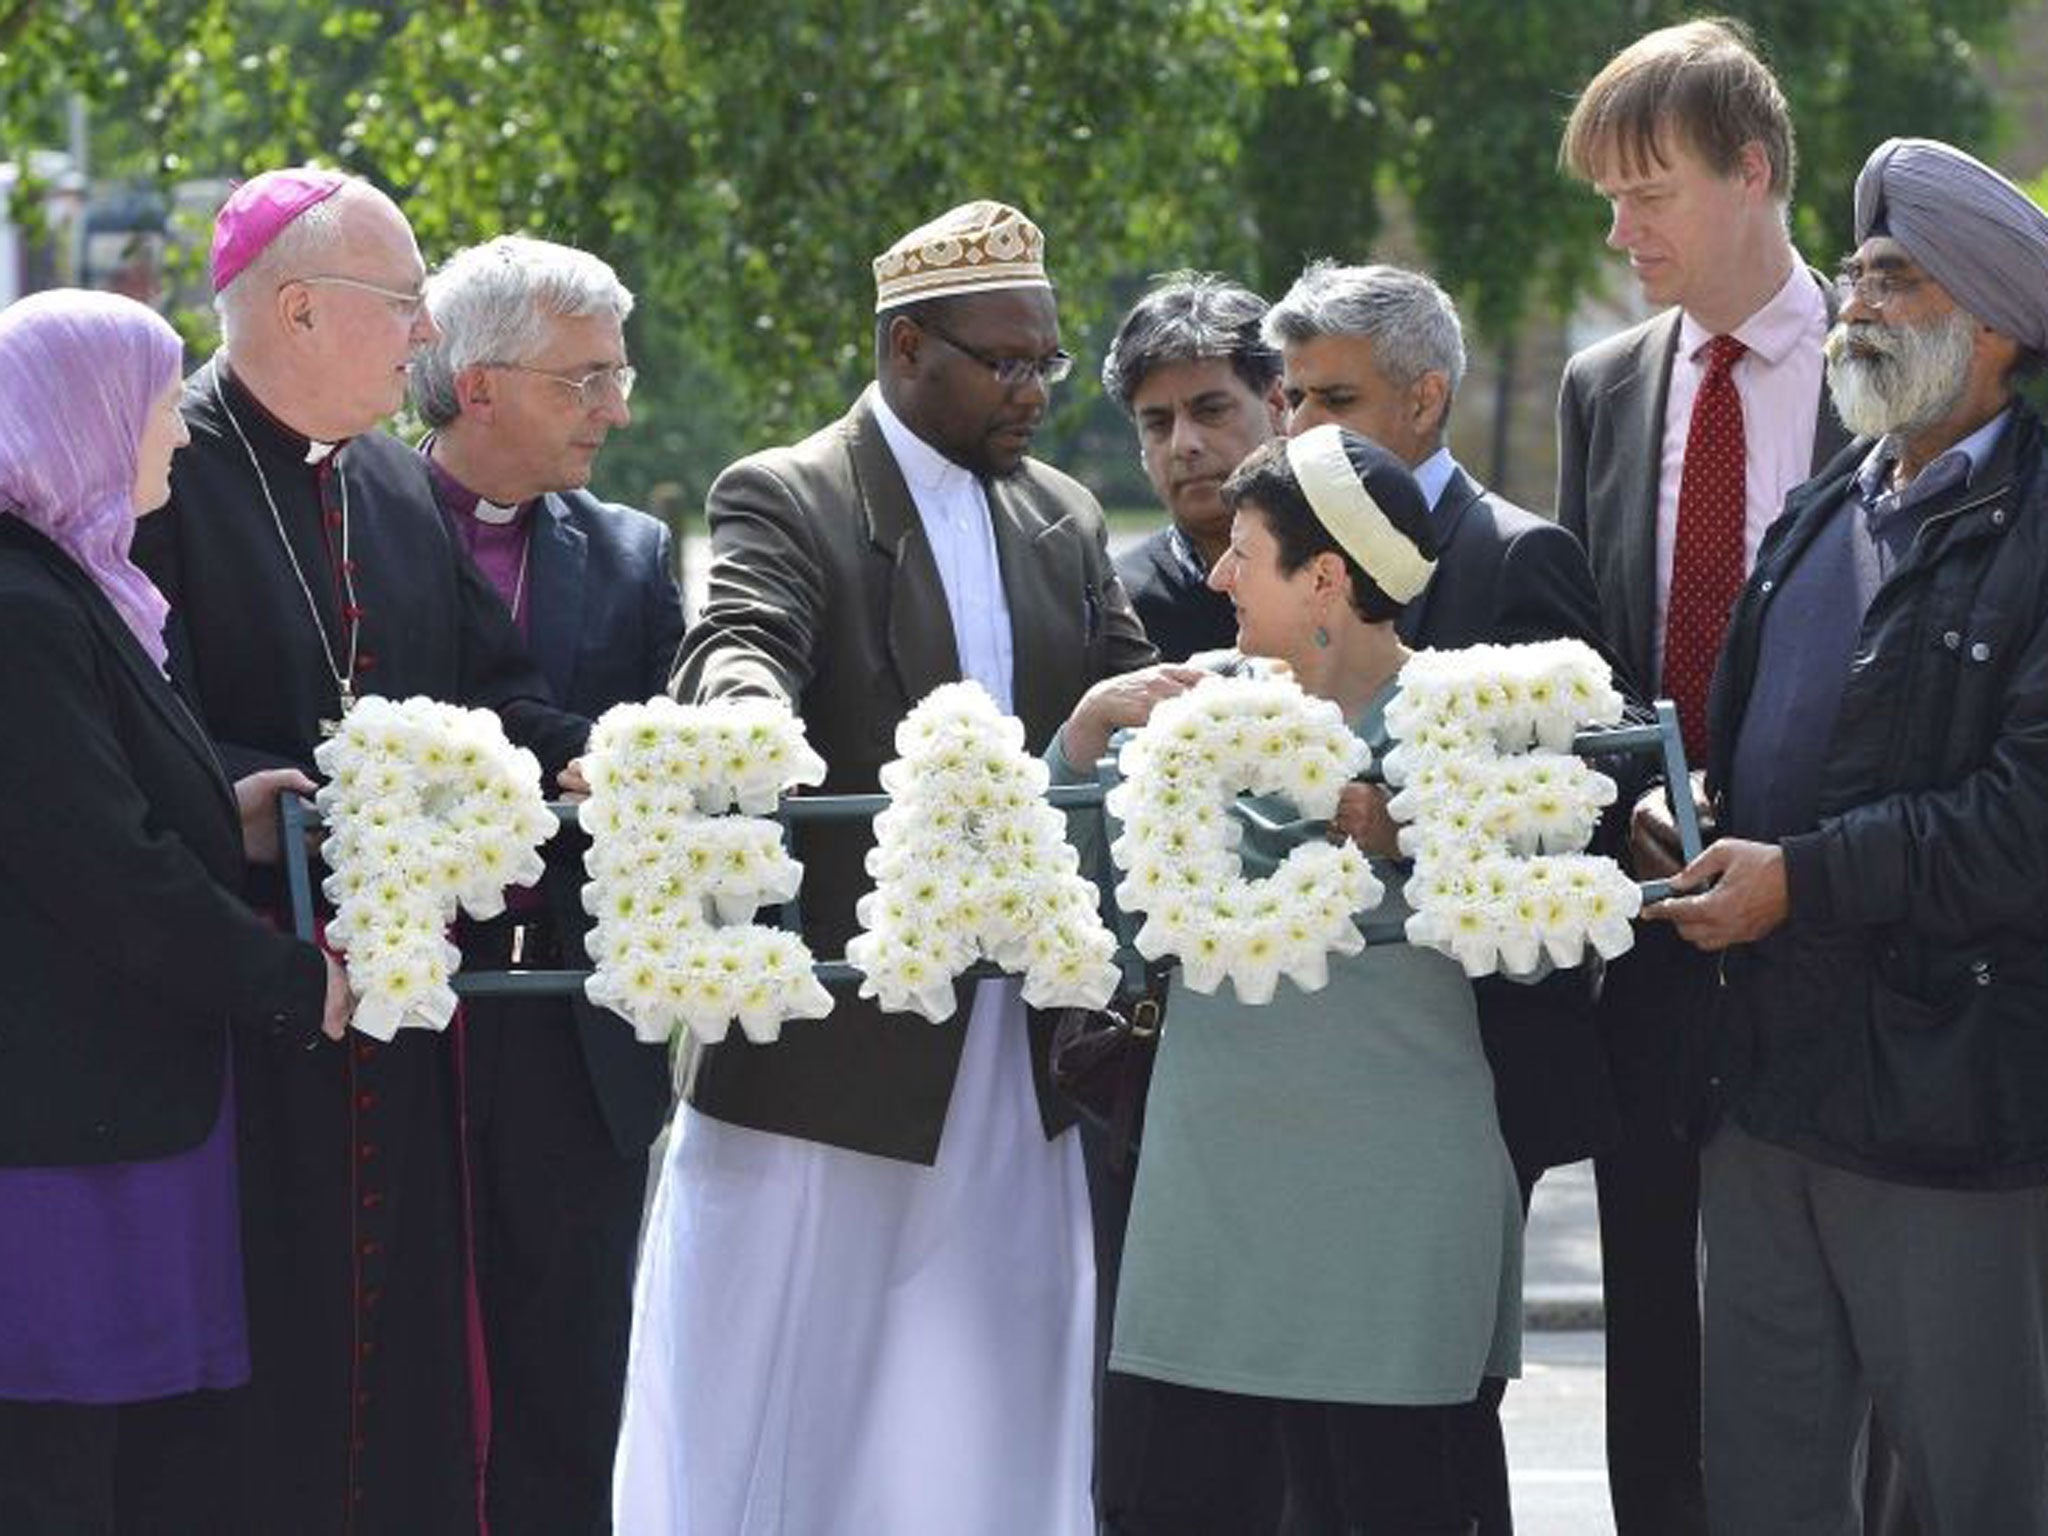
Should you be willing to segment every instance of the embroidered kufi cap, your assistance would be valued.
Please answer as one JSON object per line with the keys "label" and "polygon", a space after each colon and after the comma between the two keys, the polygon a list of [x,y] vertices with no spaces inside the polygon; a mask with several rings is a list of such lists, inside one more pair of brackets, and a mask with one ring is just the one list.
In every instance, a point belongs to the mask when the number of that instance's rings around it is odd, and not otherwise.
{"label": "embroidered kufi cap", "polygon": [[979,200],[956,207],[900,238],[873,262],[876,287],[876,312],[924,299],[1003,289],[1051,287],[1043,264],[1044,238],[1038,227],[1016,208],[990,200]]}
{"label": "embroidered kufi cap", "polygon": [[264,172],[235,188],[216,217],[211,248],[212,291],[219,293],[242,271],[302,212],[336,194],[351,179],[339,172],[312,167],[295,167]]}

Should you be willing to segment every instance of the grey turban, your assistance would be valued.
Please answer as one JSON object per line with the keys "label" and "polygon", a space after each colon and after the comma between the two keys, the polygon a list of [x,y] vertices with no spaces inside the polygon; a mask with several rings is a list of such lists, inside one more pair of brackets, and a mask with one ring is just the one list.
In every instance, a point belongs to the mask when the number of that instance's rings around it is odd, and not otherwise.
{"label": "grey turban", "polygon": [[1855,186],[1855,226],[1858,245],[1874,234],[1891,236],[1975,319],[2037,352],[2048,352],[2048,215],[2011,181],[1963,151],[1930,139],[1893,138],[1880,145],[1867,160]]}

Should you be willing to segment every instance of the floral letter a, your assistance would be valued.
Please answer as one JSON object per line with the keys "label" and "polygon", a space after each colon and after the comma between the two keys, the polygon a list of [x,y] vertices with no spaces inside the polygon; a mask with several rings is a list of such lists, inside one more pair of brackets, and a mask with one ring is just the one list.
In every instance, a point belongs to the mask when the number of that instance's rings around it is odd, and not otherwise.
{"label": "floral letter a", "polygon": [[1002,714],[980,685],[964,682],[942,686],[926,696],[899,724],[895,740],[901,757],[883,768],[879,779],[893,802],[874,822],[878,841],[866,864],[878,887],[856,905],[864,931],[848,943],[847,959],[865,975],[861,990],[890,1011],[914,1011],[934,1023],[950,1018],[957,1004],[952,979],[982,956],[1023,977],[1023,999],[1033,1007],[1101,1007],[1116,985],[1115,939],[1099,919],[1096,887],[1078,875],[1078,855],[1065,839],[1063,819],[1042,799],[1050,775],[1044,764],[1025,756],[1022,724]]}

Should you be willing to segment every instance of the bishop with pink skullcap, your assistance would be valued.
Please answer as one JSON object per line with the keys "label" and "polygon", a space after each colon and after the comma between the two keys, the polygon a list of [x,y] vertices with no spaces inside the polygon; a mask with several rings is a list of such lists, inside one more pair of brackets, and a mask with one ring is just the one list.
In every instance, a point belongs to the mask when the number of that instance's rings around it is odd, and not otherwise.
{"label": "bishop with pink skullcap", "polygon": [[[402,209],[363,177],[301,166],[267,171],[236,189],[219,213],[211,259],[223,349],[188,379],[181,407],[193,439],[172,468],[170,502],[137,530],[133,558],[172,605],[171,670],[232,774],[287,764],[310,772],[322,732],[357,696],[426,697],[494,711],[550,777],[585,746],[589,721],[559,710],[505,608],[443,521],[420,454],[376,425],[402,403],[412,356],[433,334],[421,291],[425,265]],[[499,1292],[484,1281],[483,1329],[473,1332],[465,1287],[489,1263],[470,1251],[463,1164],[465,1083],[504,1084],[444,1033],[406,1028],[388,1043],[360,1037],[307,1052],[256,1020],[236,1033],[234,1080],[252,1175],[242,1190],[246,1300],[254,1368],[230,1499],[243,1513],[232,1529],[324,1536],[477,1530],[482,1331],[492,1330]],[[533,1529],[570,1529],[543,1499]],[[518,1454],[503,1438],[491,1447],[497,1467]]]}
{"label": "bishop with pink skullcap", "polygon": [[218,293],[237,277],[301,213],[333,196],[351,179],[340,172],[308,166],[267,171],[235,187],[216,217],[210,259],[213,292]]}

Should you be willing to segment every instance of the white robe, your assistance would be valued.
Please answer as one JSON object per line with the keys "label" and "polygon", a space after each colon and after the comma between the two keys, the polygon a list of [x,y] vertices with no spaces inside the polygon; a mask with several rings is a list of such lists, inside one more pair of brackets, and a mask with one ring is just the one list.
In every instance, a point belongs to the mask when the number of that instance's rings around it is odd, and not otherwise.
{"label": "white robe", "polygon": [[[1046,1141],[1038,1113],[1018,983],[1008,980],[978,986],[970,1015],[935,1026],[906,1015],[899,1027],[968,1029],[935,1166],[928,1168],[733,1125],[683,1109],[662,1171],[639,1269],[625,1411],[613,1488],[618,1536],[1086,1536],[1095,1529],[1091,1502],[1094,1269],[1088,1206],[1076,1135]],[[975,480],[915,439],[883,408],[878,412],[934,548],[966,675],[1009,708],[1012,659],[1008,617],[985,499]]]}

